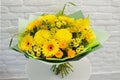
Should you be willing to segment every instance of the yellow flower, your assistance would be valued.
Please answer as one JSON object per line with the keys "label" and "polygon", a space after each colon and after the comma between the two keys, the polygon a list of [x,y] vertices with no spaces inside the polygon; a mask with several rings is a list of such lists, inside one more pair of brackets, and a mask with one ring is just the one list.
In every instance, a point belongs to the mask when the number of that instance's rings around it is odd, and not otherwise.
{"label": "yellow flower", "polygon": [[33,37],[28,34],[29,35],[25,35],[20,42],[18,46],[21,50],[25,51],[29,50],[29,49],[32,45],[33,41]]}
{"label": "yellow flower", "polygon": [[45,57],[51,57],[55,55],[58,51],[59,50],[59,46],[55,40],[53,39],[49,40],[51,41],[46,41],[43,45],[42,52]]}
{"label": "yellow flower", "polygon": [[64,49],[68,46],[67,45],[65,41],[60,41],[59,44],[59,48]]}
{"label": "yellow flower", "polygon": [[51,14],[47,14],[47,15],[42,16],[42,20],[47,23],[54,24],[56,20],[57,19],[55,15]]}
{"label": "yellow flower", "polygon": [[90,20],[87,16],[87,18],[84,18],[83,23],[83,24],[85,28],[89,28],[90,26]]}
{"label": "yellow flower", "polygon": [[35,43],[39,45],[43,44],[45,40],[46,40],[50,38],[50,31],[46,30],[40,30],[37,32],[36,33],[34,37]]}
{"label": "yellow flower", "polygon": [[89,18],[85,18],[83,19],[81,18],[76,20],[76,25],[80,30],[82,32],[86,31],[85,30],[85,29],[89,29],[90,27],[90,22]]}
{"label": "yellow flower", "polygon": [[69,33],[71,32],[67,29],[59,29],[56,34],[55,36],[57,40],[62,41],[70,42],[72,38],[72,33]]}
{"label": "yellow flower", "polygon": [[59,28],[61,28],[62,24],[63,26],[62,22],[58,21],[57,23],[56,21],[56,26]]}
{"label": "yellow flower", "polygon": [[80,45],[76,50],[77,54],[84,50],[84,45]]}
{"label": "yellow flower", "polygon": [[27,31],[31,31],[36,27],[40,27],[42,23],[42,20],[40,19],[36,19],[34,20],[27,25],[26,30]]}
{"label": "yellow flower", "polygon": [[68,52],[68,56],[69,58],[73,58],[75,55],[75,51],[71,49],[69,49]]}
{"label": "yellow flower", "polygon": [[63,54],[63,53],[60,49],[55,55],[55,57],[60,58],[62,58]]}
{"label": "yellow flower", "polygon": [[92,30],[89,30],[86,35],[86,39],[89,44],[94,38],[95,40],[95,35]]}
{"label": "yellow flower", "polygon": [[80,38],[74,38],[76,39],[72,39],[72,42],[74,47],[78,47],[79,46],[81,42]]}
{"label": "yellow flower", "polygon": [[68,16],[60,16],[57,18],[61,21],[67,22],[67,23],[72,25],[73,23],[74,25],[74,19],[72,18],[66,17]]}
{"label": "yellow flower", "polygon": [[79,28],[74,25],[75,26],[72,26],[69,28],[70,32],[74,33],[75,32],[79,32]]}

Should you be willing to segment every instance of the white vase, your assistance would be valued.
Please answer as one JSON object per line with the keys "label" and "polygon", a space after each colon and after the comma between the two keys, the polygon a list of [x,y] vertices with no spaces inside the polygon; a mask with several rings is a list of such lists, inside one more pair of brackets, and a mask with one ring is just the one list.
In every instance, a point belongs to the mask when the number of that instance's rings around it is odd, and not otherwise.
{"label": "white vase", "polygon": [[29,80],[88,80],[90,76],[91,70],[91,65],[88,59],[86,58],[82,58],[81,60],[77,61],[70,62],[73,66],[73,68],[74,72],[70,72],[68,75],[63,78],[59,75],[55,75],[51,70],[50,71],[51,65],[47,64],[44,63],[39,60],[29,59],[28,58],[26,67],[27,71]]}

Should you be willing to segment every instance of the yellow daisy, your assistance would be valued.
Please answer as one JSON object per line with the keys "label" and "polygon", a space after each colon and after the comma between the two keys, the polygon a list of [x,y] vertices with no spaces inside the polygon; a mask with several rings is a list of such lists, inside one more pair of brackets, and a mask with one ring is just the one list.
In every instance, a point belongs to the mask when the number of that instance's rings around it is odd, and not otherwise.
{"label": "yellow daisy", "polygon": [[46,41],[43,45],[42,52],[45,57],[51,57],[55,55],[58,51],[59,50],[59,46],[55,40],[53,39],[49,40],[51,41]]}

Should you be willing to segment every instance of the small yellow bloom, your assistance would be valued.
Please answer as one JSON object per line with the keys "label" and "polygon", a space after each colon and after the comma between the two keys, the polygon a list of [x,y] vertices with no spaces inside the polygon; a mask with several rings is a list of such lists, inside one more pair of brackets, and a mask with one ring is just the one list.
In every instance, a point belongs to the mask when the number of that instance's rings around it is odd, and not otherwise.
{"label": "small yellow bloom", "polygon": [[39,45],[43,44],[46,40],[50,38],[50,31],[46,30],[40,30],[37,32],[36,33],[34,37],[35,43]]}
{"label": "small yellow bloom", "polygon": [[60,58],[62,58],[63,54],[63,53],[60,49],[55,55],[55,57]]}
{"label": "small yellow bloom", "polygon": [[43,45],[42,52],[45,57],[51,57],[55,55],[58,51],[59,50],[59,46],[55,40],[53,39],[49,40],[51,41],[46,41]]}
{"label": "small yellow bloom", "polygon": [[57,23],[56,21],[56,26],[59,28],[61,28],[62,24],[62,22],[58,21]]}
{"label": "small yellow bloom", "polygon": [[55,36],[57,40],[62,41],[70,42],[72,38],[72,33],[67,29],[59,29],[56,34]]}
{"label": "small yellow bloom", "polygon": [[33,56],[35,56],[35,53],[32,51],[30,54]]}
{"label": "small yellow bloom", "polygon": [[71,49],[69,49],[68,52],[68,56],[69,58],[73,58],[75,55],[75,51]]}
{"label": "small yellow bloom", "polygon": [[33,37],[28,34],[29,35],[25,35],[22,39],[19,44],[19,48],[24,51],[30,50],[29,49],[32,45],[33,41]]}
{"label": "small yellow bloom", "polygon": [[76,50],[77,54],[84,50],[84,45],[80,45]]}

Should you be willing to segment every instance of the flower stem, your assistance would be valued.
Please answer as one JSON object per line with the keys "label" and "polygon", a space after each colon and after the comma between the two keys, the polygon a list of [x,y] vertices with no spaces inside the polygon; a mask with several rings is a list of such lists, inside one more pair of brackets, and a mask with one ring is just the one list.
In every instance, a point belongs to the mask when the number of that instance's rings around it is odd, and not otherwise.
{"label": "flower stem", "polygon": [[57,65],[53,65],[51,68],[52,71],[57,75],[59,75],[59,73],[62,77],[63,78],[68,75],[71,70],[73,73],[73,66],[68,62],[65,63]]}

